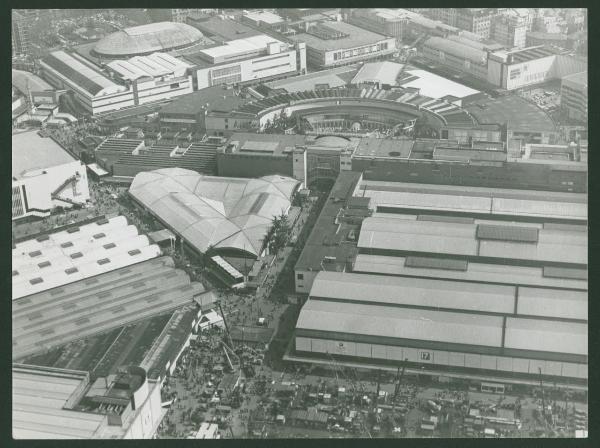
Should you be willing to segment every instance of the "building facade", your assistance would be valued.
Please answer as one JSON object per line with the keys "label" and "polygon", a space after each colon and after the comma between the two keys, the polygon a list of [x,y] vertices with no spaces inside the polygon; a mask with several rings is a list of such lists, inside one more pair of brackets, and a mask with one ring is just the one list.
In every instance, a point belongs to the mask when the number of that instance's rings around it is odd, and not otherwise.
{"label": "building facade", "polygon": [[12,10],[12,27],[11,31],[12,51],[12,56],[21,55],[25,55],[29,53],[30,42],[29,41],[29,15],[27,11],[23,10]]}
{"label": "building facade", "polygon": [[392,36],[398,38],[402,38],[407,32],[407,27],[409,20],[406,14],[399,13],[399,11],[361,8],[353,10],[349,19],[349,23],[376,33],[380,33],[386,36]]}
{"label": "building facade", "polygon": [[195,74],[198,89],[224,84],[229,85],[235,85],[247,83],[254,83],[266,80],[306,73],[306,50],[302,43],[292,46],[284,43],[266,35],[259,35],[244,39],[229,41],[224,45],[199,51],[198,56],[203,60],[198,65]]}
{"label": "building facade", "polygon": [[495,13],[493,10],[485,8],[459,8],[456,17],[456,26],[462,29],[476,34],[482,38],[486,39],[490,38],[492,18],[494,17]]}
{"label": "building facade", "polygon": [[562,80],[561,91],[561,107],[568,117],[573,120],[588,124],[587,123],[588,117],[588,101],[587,78],[587,72],[588,71],[564,77]]}
{"label": "building facade", "polygon": [[[75,205],[84,205],[90,198],[86,169],[85,165],[71,156],[57,143],[48,137],[42,138],[34,131],[30,131],[13,135],[12,142],[12,220],[28,217],[44,217],[49,215],[55,207],[69,208]],[[43,156],[39,156],[32,153],[39,150],[43,150]]]}
{"label": "building facade", "polygon": [[487,81],[496,86],[508,90],[512,90],[561,78],[567,75],[583,72],[587,67],[586,62],[569,56],[565,54],[557,54],[554,49],[543,46],[539,46],[509,52],[501,51],[489,54],[487,68],[488,74]]}
{"label": "building facade", "polygon": [[526,43],[527,25],[523,19],[519,16],[497,15],[492,22],[491,39],[510,49],[515,48],[521,48],[525,47]]}
{"label": "building facade", "polygon": [[365,60],[390,56],[396,51],[396,39],[371,32],[343,22],[326,21],[308,28],[308,31],[291,37],[295,42],[306,42],[307,65],[316,69],[324,69],[354,63]]}
{"label": "building facade", "polygon": [[169,55],[162,53],[155,53],[148,56],[138,56],[125,61],[113,61],[108,64],[106,71],[75,53],[56,51],[40,62],[44,77],[55,87],[72,91],[81,106],[90,114],[96,114],[167,99],[193,92],[192,76],[187,73],[189,65]]}
{"label": "building facade", "polygon": [[426,59],[458,71],[466,73],[479,79],[487,79],[487,54],[485,51],[454,41],[437,37],[430,37],[423,45],[420,54]]}

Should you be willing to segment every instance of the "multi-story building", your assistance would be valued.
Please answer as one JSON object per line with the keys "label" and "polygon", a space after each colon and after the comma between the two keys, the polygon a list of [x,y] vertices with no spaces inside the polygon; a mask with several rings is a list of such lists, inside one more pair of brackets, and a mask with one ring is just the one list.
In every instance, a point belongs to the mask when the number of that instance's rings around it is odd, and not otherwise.
{"label": "multi-story building", "polygon": [[556,79],[560,79],[564,76],[584,71],[587,67],[586,62],[565,54],[557,54],[555,49],[544,46],[540,46],[511,51],[500,51],[489,54],[487,67],[488,73],[488,82],[503,89],[512,90]]}
{"label": "multi-story building", "polygon": [[25,10],[12,10],[12,31],[11,35],[12,45],[12,55],[24,55],[28,54],[30,42],[29,41],[29,13]]}
{"label": "multi-story building", "polygon": [[438,20],[442,22],[451,26],[457,26],[458,12],[458,8],[433,8],[431,9],[425,10],[424,15],[425,15],[435,20]]}
{"label": "multi-story building", "polygon": [[542,32],[547,33],[560,33],[566,31],[567,23],[558,16],[556,11],[551,10],[547,9],[539,9],[537,16],[533,20],[533,24],[532,31]]}
{"label": "multi-story building", "polygon": [[587,71],[570,75],[569,75],[562,78],[561,92],[561,107],[570,119],[582,122],[587,123],[588,111]]}
{"label": "multi-story building", "polygon": [[13,427],[13,436],[17,439],[48,439],[52,438],[73,439],[152,439],[162,419],[161,409],[161,389],[159,381],[149,379],[144,368],[130,365],[127,370],[106,376],[92,379],[89,372],[54,368],[23,364],[13,364],[12,371],[13,397],[13,412],[20,417]]}
{"label": "multi-story building", "polygon": [[[189,131],[207,133],[206,124],[213,122],[213,115],[220,117],[228,114],[248,101],[242,97],[232,88],[224,89],[220,85],[199,90],[191,94],[179,97],[166,106],[162,107],[159,113],[160,126],[162,130],[175,131],[185,129]],[[235,130],[235,119],[227,116],[227,122],[223,123],[221,130]]]}
{"label": "multi-story building", "polygon": [[107,64],[112,79],[117,79],[128,87],[132,94],[135,106],[147,103],[171,98],[193,92],[192,77],[188,70],[193,66],[182,60],[165,53],[155,53],[148,56],[137,56],[127,60],[116,60]]}
{"label": "multi-story building", "polygon": [[191,16],[192,17],[203,14],[211,10],[206,9],[186,8],[176,8],[171,10],[171,15],[170,20],[173,22],[182,23],[186,23],[187,18]]}
{"label": "multi-story building", "polygon": [[306,46],[307,59],[308,65],[317,69],[323,69],[391,55],[396,51],[396,40],[343,22],[325,21],[308,27],[308,31],[289,37],[297,43],[304,42]]}
{"label": "multi-story building", "polygon": [[460,8],[457,10],[456,25],[457,27],[471,32],[476,34],[483,38],[488,39],[490,37],[492,17],[496,14],[493,10],[485,8]]}
{"label": "multi-story building", "polygon": [[216,15],[212,16],[207,14],[200,14],[187,16],[186,23],[197,29],[204,35],[208,37],[214,42],[221,44],[227,43],[228,41],[241,39],[263,34],[263,33],[240,22],[220,15]]}
{"label": "multi-story building", "polygon": [[492,23],[491,39],[510,49],[515,48],[523,48],[526,44],[527,24],[523,17],[517,14],[513,14],[509,13],[495,16]]}
{"label": "multi-story building", "polygon": [[279,31],[284,29],[285,25],[284,19],[280,16],[270,11],[256,10],[252,10],[244,13],[241,18],[241,22],[260,29],[275,30]]}
{"label": "multi-story building", "polygon": [[223,45],[205,49],[188,58],[196,63],[195,74],[198,89],[224,84],[228,85],[250,83],[302,74],[306,73],[306,50],[302,41],[293,46],[266,35],[258,35],[243,39],[233,40]]}
{"label": "multi-story building", "polygon": [[407,27],[409,20],[409,16],[413,14],[408,11],[387,9],[374,9],[360,8],[352,11],[352,15],[348,18],[350,23],[373,32],[383,34],[386,36],[392,36],[397,38],[401,38],[405,36],[407,32]]}
{"label": "multi-story building", "polygon": [[50,215],[52,209],[59,206],[69,208],[73,205],[84,205],[90,198],[85,164],[70,155],[59,144],[49,137],[43,138],[34,131],[29,131],[12,135],[12,220],[28,217],[44,217]]}
{"label": "multi-story building", "polygon": [[471,46],[464,43],[438,37],[432,37],[423,43],[421,51],[421,55],[425,58],[431,61],[468,74],[479,79],[487,79],[487,53],[482,49]]}
{"label": "multi-story building", "polygon": [[95,114],[167,99],[193,91],[192,79],[187,70],[192,66],[166,53],[155,53],[148,56],[137,56],[125,61],[121,60],[109,62],[106,70],[77,54],[60,50],[52,53],[40,62],[44,77],[57,88],[71,90],[83,108],[90,114]]}
{"label": "multi-story building", "polygon": [[450,26],[459,28],[476,34],[482,38],[486,39],[490,37],[492,17],[497,13],[494,10],[486,8],[433,8],[425,11],[423,14],[434,20],[440,21]]}

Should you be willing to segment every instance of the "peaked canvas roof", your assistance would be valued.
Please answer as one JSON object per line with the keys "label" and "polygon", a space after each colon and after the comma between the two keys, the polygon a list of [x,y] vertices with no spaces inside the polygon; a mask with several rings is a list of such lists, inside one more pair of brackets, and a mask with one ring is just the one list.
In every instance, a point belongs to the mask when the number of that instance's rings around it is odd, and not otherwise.
{"label": "peaked canvas roof", "polygon": [[231,178],[204,176],[193,171],[177,168],[168,168],[137,174],[130,188],[130,194],[198,250],[205,253],[209,247],[236,249],[258,256],[262,247],[262,241],[270,226],[273,217],[287,211],[291,204],[291,198],[299,182],[292,178],[275,175],[252,179]]}

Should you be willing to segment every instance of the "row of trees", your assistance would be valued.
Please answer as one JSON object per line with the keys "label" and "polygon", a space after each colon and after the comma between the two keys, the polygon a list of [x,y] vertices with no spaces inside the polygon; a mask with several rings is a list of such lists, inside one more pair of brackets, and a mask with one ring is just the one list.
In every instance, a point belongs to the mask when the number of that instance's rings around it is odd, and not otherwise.
{"label": "row of trees", "polygon": [[286,214],[282,212],[282,214],[273,218],[271,226],[266,236],[269,252],[272,253],[276,253],[280,250],[285,247],[289,239],[291,230]]}

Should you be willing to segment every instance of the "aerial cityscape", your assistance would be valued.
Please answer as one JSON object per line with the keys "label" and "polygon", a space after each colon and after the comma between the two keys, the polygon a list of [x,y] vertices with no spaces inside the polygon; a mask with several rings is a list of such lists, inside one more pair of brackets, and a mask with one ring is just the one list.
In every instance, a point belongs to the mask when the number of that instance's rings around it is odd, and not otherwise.
{"label": "aerial cityscape", "polygon": [[582,8],[287,8],[273,9],[12,9],[12,438],[17,439],[564,438],[588,438],[588,11]]}

